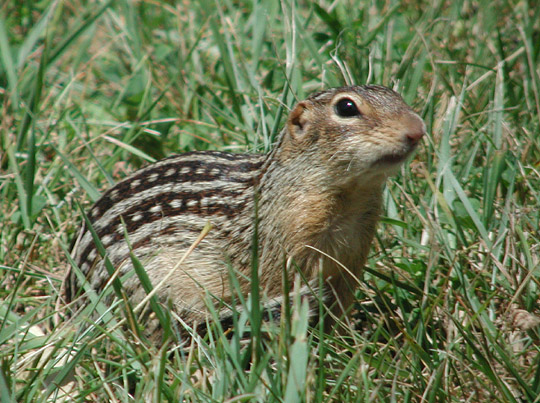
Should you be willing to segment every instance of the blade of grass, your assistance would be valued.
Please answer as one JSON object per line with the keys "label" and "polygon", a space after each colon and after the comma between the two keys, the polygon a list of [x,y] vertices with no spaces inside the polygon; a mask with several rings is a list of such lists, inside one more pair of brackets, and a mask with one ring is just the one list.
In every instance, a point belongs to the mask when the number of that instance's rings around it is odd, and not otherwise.
{"label": "blade of grass", "polygon": [[9,44],[5,22],[5,21],[0,13],[0,60],[2,63],[3,68],[6,72],[8,84],[8,89],[11,99],[12,108],[17,109],[19,105],[18,83],[17,74],[12,56],[12,50]]}
{"label": "blade of grass", "polygon": [[27,209],[28,205],[26,190],[24,185],[24,181],[18,168],[18,164],[15,157],[14,146],[8,145],[7,150],[7,154],[10,168],[13,173],[18,197],[20,213],[24,228],[29,230],[31,227],[31,219],[29,213]]}
{"label": "blade of grass", "polygon": [[101,196],[101,194],[85,177],[66,156],[55,147],[54,147],[56,154],[60,156],[66,166],[67,166],[70,173],[77,181],[80,185],[94,202],[98,200]]}

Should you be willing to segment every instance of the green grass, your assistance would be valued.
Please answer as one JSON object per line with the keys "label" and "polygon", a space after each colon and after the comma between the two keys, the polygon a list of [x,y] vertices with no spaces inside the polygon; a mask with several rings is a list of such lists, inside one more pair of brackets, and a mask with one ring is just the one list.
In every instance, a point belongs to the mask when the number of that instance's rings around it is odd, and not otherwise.
{"label": "green grass", "polygon": [[[320,1],[316,5],[290,0],[169,2],[165,1],[7,1],[0,6],[0,397],[1,401],[52,401],[70,385],[69,396],[76,401],[276,401],[501,402],[540,401],[539,309],[540,243],[540,8],[527,1],[380,2]],[[387,186],[384,216],[358,295],[355,329],[342,340],[307,327],[306,309],[297,300],[288,322],[265,325],[262,338],[249,335],[249,309],[234,316],[237,332],[228,339],[218,324],[209,324],[211,331],[182,349],[170,341],[156,345],[145,340],[136,321],[116,326],[128,318],[123,302],[109,310],[96,296],[88,310],[101,313],[103,321],[81,316],[63,320],[67,308],[56,305],[68,258],[69,242],[83,221],[79,205],[86,209],[106,188],[140,166],[173,153],[209,149],[260,152],[269,150],[291,106],[309,93],[332,86],[370,82],[394,87],[425,119],[429,133],[415,157]],[[162,311],[162,324],[171,319]],[[248,299],[246,308],[258,305]]]}

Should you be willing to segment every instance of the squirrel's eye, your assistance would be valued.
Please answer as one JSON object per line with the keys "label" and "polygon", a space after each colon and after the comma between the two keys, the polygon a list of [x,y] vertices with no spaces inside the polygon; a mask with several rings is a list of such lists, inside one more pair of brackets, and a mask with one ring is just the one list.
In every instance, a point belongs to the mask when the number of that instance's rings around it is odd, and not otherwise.
{"label": "squirrel's eye", "polygon": [[351,117],[358,116],[361,114],[360,113],[354,102],[351,99],[345,98],[338,101],[335,106],[335,110],[338,116],[343,117]]}

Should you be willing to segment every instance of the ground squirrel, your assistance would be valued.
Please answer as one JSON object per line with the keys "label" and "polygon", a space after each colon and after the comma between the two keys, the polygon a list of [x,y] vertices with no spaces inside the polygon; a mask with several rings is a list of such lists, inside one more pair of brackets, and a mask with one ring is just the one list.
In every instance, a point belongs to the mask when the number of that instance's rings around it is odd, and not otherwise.
{"label": "ground squirrel", "polygon": [[[256,199],[260,291],[270,299],[281,297],[284,264],[289,258],[308,281],[318,281],[321,272],[329,300],[341,313],[352,303],[355,284],[365,262],[379,216],[384,182],[416,147],[425,132],[424,122],[395,92],[382,86],[368,85],[336,88],[317,93],[296,105],[290,114],[273,150],[268,155],[238,154],[214,151],[185,153],[162,160],[138,171],[109,189],[90,211],[88,218],[106,250],[108,259],[119,272],[125,292],[136,303],[146,296],[136,275],[128,275],[133,269],[126,234],[133,251],[144,266],[154,286],[168,274],[198,237],[208,221],[213,228],[157,293],[161,301],[170,303],[176,314],[188,323],[205,320],[207,312],[204,296],[210,294],[227,302],[231,299],[229,269],[235,270],[240,287],[245,294],[249,294]],[[73,252],[74,260],[92,287],[100,291],[110,278],[89,230],[83,229],[76,240]],[[66,277],[65,294],[69,302],[80,294],[80,286],[72,268]],[[291,282],[296,270],[291,269],[287,276]]]}

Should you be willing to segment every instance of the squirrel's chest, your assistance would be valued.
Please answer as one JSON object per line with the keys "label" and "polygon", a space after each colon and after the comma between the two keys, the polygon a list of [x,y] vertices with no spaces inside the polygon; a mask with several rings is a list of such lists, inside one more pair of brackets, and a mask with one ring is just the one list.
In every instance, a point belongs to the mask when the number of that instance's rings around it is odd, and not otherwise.
{"label": "squirrel's chest", "polygon": [[[278,210],[274,209],[270,212],[280,211],[280,214],[265,222],[261,231],[267,239],[276,241],[269,244],[276,243],[301,266],[314,266],[322,257],[327,263],[332,261],[338,262],[348,267],[363,265],[367,256],[376,227],[380,211],[380,191],[368,193],[362,192],[344,197],[338,196],[328,197],[331,193],[321,193],[314,191],[302,193],[298,192],[293,194],[294,197],[281,198]],[[261,209],[266,213],[267,207],[265,202]]]}
{"label": "squirrel's chest", "polygon": [[324,251],[344,263],[350,260],[356,260],[359,255],[363,259],[369,249],[373,237],[376,229],[376,225],[380,214],[380,205],[373,205],[368,208],[362,209],[353,213],[347,214],[336,215],[329,218],[326,231],[320,233],[315,235],[315,241],[320,247]]}

